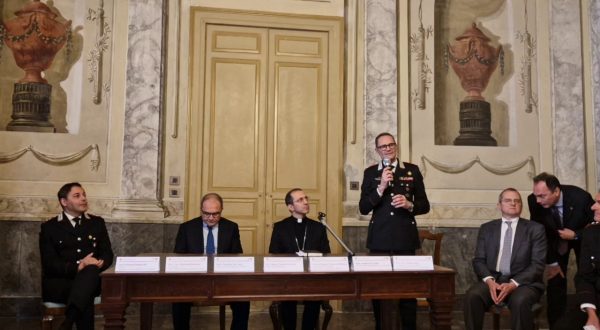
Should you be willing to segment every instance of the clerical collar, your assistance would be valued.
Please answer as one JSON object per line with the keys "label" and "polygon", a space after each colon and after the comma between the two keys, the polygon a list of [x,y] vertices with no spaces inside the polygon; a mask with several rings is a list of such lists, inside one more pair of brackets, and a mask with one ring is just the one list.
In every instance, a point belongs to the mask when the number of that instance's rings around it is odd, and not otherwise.
{"label": "clerical collar", "polygon": [[303,218],[296,218],[296,222],[299,224],[302,224],[303,222]]}

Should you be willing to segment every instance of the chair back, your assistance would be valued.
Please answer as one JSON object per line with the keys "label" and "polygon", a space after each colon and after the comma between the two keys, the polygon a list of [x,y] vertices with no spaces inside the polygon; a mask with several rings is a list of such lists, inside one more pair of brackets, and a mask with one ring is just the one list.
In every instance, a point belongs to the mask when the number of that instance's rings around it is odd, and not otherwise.
{"label": "chair back", "polygon": [[444,235],[443,233],[432,233],[431,231],[424,229],[419,229],[419,239],[422,246],[425,240],[433,241],[433,263],[436,265],[440,265],[441,253],[441,245],[442,239]]}

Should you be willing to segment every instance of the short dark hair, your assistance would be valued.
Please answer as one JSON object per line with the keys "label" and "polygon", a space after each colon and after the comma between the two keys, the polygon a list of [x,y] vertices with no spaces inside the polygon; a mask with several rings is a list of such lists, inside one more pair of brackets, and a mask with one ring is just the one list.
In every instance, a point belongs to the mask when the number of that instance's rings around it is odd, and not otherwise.
{"label": "short dark hair", "polygon": [[82,186],[80,183],[76,182],[73,182],[65,184],[58,190],[57,196],[60,204],[60,200],[63,199],[67,199],[69,193],[72,189],[74,187],[78,187],[82,188]]}
{"label": "short dark hair", "polygon": [[223,209],[223,200],[221,196],[219,194],[215,193],[208,193],[204,195],[201,200],[201,209],[202,207],[204,202],[210,199],[216,199],[220,204],[221,209]]}
{"label": "short dark hair", "polygon": [[540,182],[545,182],[545,183],[549,190],[553,191],[557,188],[561,189],[561,185],[557,177],[551,174],[544,172],[542,172],[533,178],[534,185]]}
{"label": "short dark hair", "polygon": [[294,188],[292,189],[286,193],[285,198],[285,204],[288,205],[292,205],[293,203],[293,199],[291,195],[294,192],[298,191],[302,191],[302,189],[298,188]]}
{"label": "short dark hair", "polygon": [[508,187],[501,191],[500,195],[499,193],[498,201],[499,203],[503,201],[502,200],[504,193],[509,191],[517,193],[521,199],[521,195],[517,189],[510,187]]}
{"label": "short dark hair", "polygon": [[394,138],[394,142],[396,141],[394,136],[390,133],[386,132],[381,132],[383,133],[378,134],[375,139],[375,146],[378,147],[378,141],[381,137],[386,136],[390,136],[393,140]]}

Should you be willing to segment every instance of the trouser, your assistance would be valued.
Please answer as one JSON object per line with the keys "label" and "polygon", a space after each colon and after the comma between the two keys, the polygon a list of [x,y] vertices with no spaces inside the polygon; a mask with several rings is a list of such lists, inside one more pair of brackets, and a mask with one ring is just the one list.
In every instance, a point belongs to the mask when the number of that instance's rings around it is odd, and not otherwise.
{"label": "trouser", "polygon": [[[542,290],[527,286],[518,286],[504,301],[511,312],[511,330],[530,330],[534,329],[534,314],[531,307],[541,298]],[[464,306],[464,320],[466,329],[471,330],[479,330],[483,328],[483,324],[485,312],[494,304],[490,294],[488,285],[481,281],[479,281],[470,287],[465,295]]]}
{"label": "trouser", "polygon": [[[302,330],[312,330],[316,329],[319,316],[321,301],[303,301],[304,307],[302,322]],[[284,301],[280,303],[279,308],[282,324],[285,330],[292,330],[296,329],[296,325],[297,315],[296,311],[297,305],[297,301]]]}
{"label": "trouser", "polygon": [[[248,323],[250,306],[250,302],[233,302],[229,303],[232,313],[232,321],[230,329],[233,330],[244,330],[248,329]],[[190,316],[192,303],[186,303],[172,303],[172,317],[174,330],[190,330]]]}

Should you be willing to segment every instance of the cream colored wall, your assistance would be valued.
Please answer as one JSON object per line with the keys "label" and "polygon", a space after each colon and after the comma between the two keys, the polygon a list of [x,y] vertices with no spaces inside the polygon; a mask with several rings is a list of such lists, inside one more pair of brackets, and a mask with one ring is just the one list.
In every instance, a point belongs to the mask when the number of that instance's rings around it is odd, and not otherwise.
{"label": "cream colored wall", "polygon": [[[174,203],[179,207],[183,203],[185,191],[183,184],[186,180],[185,173],[187,172],[185,159],[187,153],[201,146],[188,145],[187,138],[188,134],[189,110],[189,85],[190,23],[190,11],[192,7],[203,7],[270,12],[281,12],[289,14],[296,14],[341,17],[344,12],[344,0],[322,1],[274,0],[246,1],[242,0],[218,1],[194,0],[184,0],[179,2],[173,1],[169,2],[169,9],[170,15],[168,31],[169,44],[174,46],[167,49],[167,75],[165,119],[166,126],[165,137],[164,178],[163,187],[165,194],[164,199],[166,203]],[[169,176],[178,176],[182,184],[178,186],[169,185]],[[175,210],[170,218],[174,220],[183,218],[183,210]],[[179,189],[180,197],[174,198],[168,196],[169,189]]]}
{"label": "cream colored wall", "polygon": [[[121,182],[123,127],[127,47],[127,35],[113,31],[127,31],[127,2],[118,1],[113,5],[107,2],[105,6],[107,19],[112,31],[109,40],[109,53],[105,53],[104,65],[99,72],[110,89],[103,97],[101,104],[95,104],[92,100],[92,86],[87,79],[90,70],[87,63],[87,56],[94,46],[96,23],[86,20],[87,10],[82,6],[73,6],[73,2],[64,0],[52,2],[66,17],[78,16],[73,21],[75,47],[80,48],[76,62],[72,64],[72,75],[60,85],[69,96],[69,104],[53,104],[53,113],[61,107],[67,114],[69,132],[54,133],[11,132],[0,130],[0,155],[4,156],[29,146],[34,150],[44,153],[48,159],[72,155],[96,144],[98,148],[99,166],[97,170],[92,169],[92,151],[77,161],[56,160],[55,164],[38,160],[31,151],[15,161],[0,163],[0,195],[4,196],[0,209],[0,219],[42,219],[54,215],[58,209],[56,198],[56,190],[65,182],[77,180],[83,182],[88,192],[94,199],[95,213],[109,214],[112,206],[112,200],[118,196]],[[13,58],[7,46],[2,49],[3,67]],[[12,106],[6,109],[7,103],[3,102],[2,114],[12,111]],[[56,73],[57,67],[52,67],[46,72],[50,74]],[[12,13],[4,12],[2,17],[7,18],[13,17]],[[54,60],[57,66],[65,61],[61,58]],[[9,95],[2,100],[10,99]],[[64,56],[63,52],[57,56]]]}

